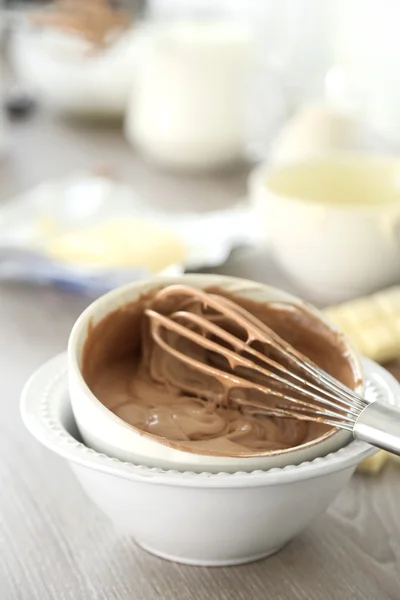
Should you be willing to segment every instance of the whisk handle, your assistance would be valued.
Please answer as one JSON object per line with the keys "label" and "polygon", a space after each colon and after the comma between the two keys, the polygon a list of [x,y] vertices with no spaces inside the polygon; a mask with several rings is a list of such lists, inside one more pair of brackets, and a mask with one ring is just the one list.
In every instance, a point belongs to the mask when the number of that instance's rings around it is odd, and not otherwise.
{"label": "whisk handle", "polygon": [[355,438],[363,441],[394,454],[400,456],[400,409],[377,401],[367,406],[360,414],[353,428],[353,434]]}

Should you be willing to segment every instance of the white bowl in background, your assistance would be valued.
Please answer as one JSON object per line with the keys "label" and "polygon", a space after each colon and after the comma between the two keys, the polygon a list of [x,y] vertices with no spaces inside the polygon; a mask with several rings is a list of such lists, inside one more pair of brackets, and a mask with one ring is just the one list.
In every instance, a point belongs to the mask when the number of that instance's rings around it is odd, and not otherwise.
{"label": "white bowl in background", "polygon": [[400,272],[400,244],[398,232],[400,224],[400,161],[397,157],[349,154],[319,158],[271,168],[267,165],[256,168],[249,178],[249,196],[257,218],[264,231],[264,239],[281,265],[294,281],[306,291],[308,296],[323,303],[331,304],[367,294],[398,281]]}
{"label": "white bowl in background", "polygon": [[[317,438],[294,448],[264,452],[251,452],[243,456],[216,456],[207,451],[186,451],[177,444],[165,441],[161,438],[144,432],[125,422],[102,404],[91,391],[82,376],[81,367],[83,349],[90,327],[101,321],[104,317],[156,288],[175,283],[185,284],[199,289],[211,286],[217,286],[237,296],[260,302],[277,301],[298,306],[307,311],[311,316],[338,336],[343,336],[318,310],[296,298],[277,289],[246,280],[216,275],[186,275],[178,277],[154,277],[145,281],[133,283],[115,290],[96,300],[80,316],[74,326],[69,339],[68,352],[69,387],[72,407],[82,438],[89,447],[126,461],[169,469],[218,472],[251,471],[255,469],[266,469],[299,463],[325,455],[345,445],[351,438],[351,433],[333,428]],[[354,380],[359,382],[356,391],[363,393],[363,371],[357,355],[347,340],[343,339],[354,373]]]}
{"label": "white bowl in background", "polygon": [[13,67],[21,81],[28,89],[37,94],[39,98],[46,106],[64,115],[91,118],[122,118],[132,90],[134,75],[137,63],[137,28],[133,28],[121,34],[117,41],[104,50],[94,51],[84,39],[50,27],[37,28],[26,25],[14,33],[10,45],[10,56]]}
{"label": "white bowl in background", "polygon": [[[124,535],[130,535],[143,548],[163,558],[189,564],[215,566],[240,564],[265,557],[277,551],[298,534],[316,517],[325,511],[351,476],[357,464],[373,454],[375,450],[364,442],[353,441],[338,451],[302,464],[262,471],[217,474],[169,471],[126,463],[97,452],[81,443],[69,400],[67,373],[67,357],[63,354],[46,363],[31,377],[22,394],[21,409],[25,425],[35,438],[54,452],[67,460],[86,493]],[[400,386],[389,373],[371,361],[365,360],[366,396],[371,400],[385,401],[396,405],[400,405]]]}

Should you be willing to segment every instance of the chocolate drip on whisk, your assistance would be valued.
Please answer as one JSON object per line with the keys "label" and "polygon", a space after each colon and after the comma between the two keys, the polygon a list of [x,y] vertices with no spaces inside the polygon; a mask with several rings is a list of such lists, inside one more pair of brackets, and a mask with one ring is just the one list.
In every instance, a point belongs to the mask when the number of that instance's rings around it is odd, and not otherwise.
{"label": "chocolate drip on whisk", "polygon": [[[153,307],[146,310],[153,339],[163,350],[192,369],[214,378],[220,383],[224,391],[223,402],[232,402],[248,412],[278,417],[321,422],[352,431],[359,414],[369,403],[324,371],[280,337],[270,328],[238,304],[218,294],[213,294],[182,285],[173,285],[160,290],[154,297]],[[196,355],[183,352],[169,339],[171,333],[206,351],[207,360],[200,360]],[[168,306],[168,301],[178,296],[184,299],[179,310],[172,312],[154,309]],[[245,394],[231,394],[232,390],[243,390],[247,389],[258,390],[260,400],[248,399]]]}

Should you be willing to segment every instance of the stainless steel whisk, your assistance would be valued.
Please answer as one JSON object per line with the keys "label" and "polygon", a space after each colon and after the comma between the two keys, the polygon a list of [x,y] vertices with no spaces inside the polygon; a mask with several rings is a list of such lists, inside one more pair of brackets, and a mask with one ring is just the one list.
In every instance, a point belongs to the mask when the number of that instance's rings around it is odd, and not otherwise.
{"label": "stainless steel whisk", "polygon": [[[275,403],[269,406],[266,402],[250,401],[241,397],[235,397],[234,402],[253,412],[278,417],[320,422],[351,431],[354,437],[400,456],[400,409],[377,401],[368,401],[318,367],[245,309],[223,296],[207,293],[184,285],[173,285],[158,291],[155,301],[166,300],[174,296],[188,299],[181,304],[181,309],[167,316],[153,309],[146,309],[154,341],[165,351],[183,363],[219,380],[229,388],[256,389]],[[203,362],[173,346],[165,332],[173,332],[215,356],[224,357],[230,369],[225,371],[218,363]],[[246,333],[246,339],[241,339],[218,324],[222,318],[238,327]],[[250,344],[257,341],[270,350],[272,355],[260,351]],[[198,314],[195,305],[214,311],[211,315]],[[245,370],[247,377],[240,375]]]}

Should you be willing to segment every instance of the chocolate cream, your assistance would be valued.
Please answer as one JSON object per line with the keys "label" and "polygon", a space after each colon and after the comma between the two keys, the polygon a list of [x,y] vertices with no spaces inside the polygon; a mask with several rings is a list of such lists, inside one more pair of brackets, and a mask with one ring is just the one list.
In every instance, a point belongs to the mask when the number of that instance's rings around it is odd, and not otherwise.
{"label": "chocolate cream", "polygon": [[[269,385],[265,378],[239,364],[234,364],[208,348],[204,348],[180,335],[177,331],[158,326],[152,328],[150,318],[145,312],[151,310],[168,317],[180,309],[202,317],[244,341],[250,338],[239,322],[217,315],[217,311],[201,302],[188,291],[170,293],[167,288],[161,292],[154,291],[115,311],[90,328],[84,348],[82,370],[85,381],[96,397],[109,409],[122,419],[143,432],[160,438],[160,442],[179,448],[202,454],[248,456],[257,453],[284,449],[301,445],[325,434],[332,428],[322,423],[272,416],[254,409],[254,405],[279,406],[277,399],[259,390],[259,386]],[[356,384],[354,372],[342,340],[311,313],[293,305],[281,303],[260,303],[232,295],[217,287],[206,291],[212,293],[216,306],[229,300],[246,310],[314,363],[354,390]],[[256,350],[267,354],[279,362],[279,357],[255,335],[249,344]],[[165,350],[155,338],[157,333],[168,346],[184,355],[185,361]],[[202,328],[192,324],[192,330],[205,336]],[[178,323],[187,325],[186,321],[177,318]],[[238,384],[238,378],[245,381],[246,385]],[[200,371],[196,361],[205,366]]]}

